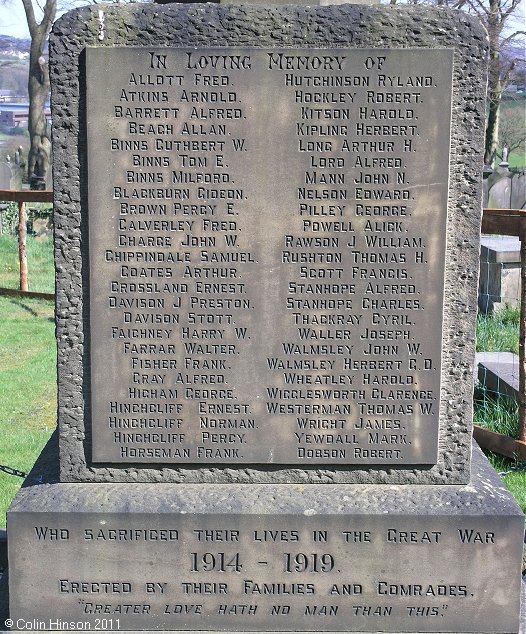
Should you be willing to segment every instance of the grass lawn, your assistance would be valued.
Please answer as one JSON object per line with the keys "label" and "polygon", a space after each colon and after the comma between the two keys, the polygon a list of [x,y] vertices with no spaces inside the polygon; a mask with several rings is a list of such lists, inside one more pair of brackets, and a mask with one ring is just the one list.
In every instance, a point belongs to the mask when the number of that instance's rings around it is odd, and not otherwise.
{"label": "grass lawn", "polygon": [[506,487],[511,493],[522,511],[526,514],[526,474],[523,470],[506,473],[517,465],[514,462],[496,454],[491,453],[488,457],[494,469],[499,473]]}
{"label": "grass lawn", "polygon": [[[54,303],[50,301],[0,296],[0,464],[9,466],[25,472],[29,471],[49,437],[56,424],[56,353],[54,323]],[[52,240],[36,241],[29,236],[27,243],[30,290],[54,293],[54,271],[52,255]],[[16,238],[4,235],[0,237],[0,287],[19,288],[18,245]],[[5,512],[23,479],[0,472],[0,527],[5,526]]]}
{"label": "grass lawn", "polygon": [[[514,136],[519,138],[524,135],[524,131],[526,124],[526,95],[518,95],[506,95],[501,102],[501,128],[505,129],[510,125],[509,120],[514,121],[513,126],[516,131]],[[526,148],[524,146],[511,152],[508,158],[510,167],[515,168],[524,168],[526,165]]]}
{"label": "grass lawn", "polygon": [[[500,352],[513,352],[518,355],[519,339],[519,322],[520,312],[518,308],[505,307],[491,315],[479,315],[477,322],[477,351]],[[518,405],[516,401],[505,396],[500,396],[487,392],[483,389],[476,389],[474,403],[474,423],[493,431],[517,438],[519,429],[519,420]],[[526,471],[516,471],[502,477],[504,483],[522,509],[526,514]],[[489,460],[496,471],[500,473],[508,471],[517,466],[517,462],[487,451]]]}
{"label": "grass lawn", "polygon": [[[50,301],[0,297],[0,464],[28,472],[50,436],[56,424],[56,358],[54,324],[54,303]],[[0,472],[0,527],[5,526],[5,512],[23,479]]]}
{"label": "grass lawn", "polygon": [[477,351],[494,352],[513,352],[518,355],[519,343],[519,321],[520,313],[519,308],[511,308],[507,306],[491,315],[479,315],[477,322]]}
{"label": "grass lawn", "polygon": [[[518,403],[513,399],[488,393],[478,388],[475,392],[474,409],[474,423],[480,426],[514,438],[518,438],[519,424]],[[526,471],[519,470],[509,473],[501,477],[504,483],[522,509],[526,514]],[[491,452],[486,452],[491,464],[498,473],[502,473],[521,465],[517,462]]]}
{"label": "grass lawn", "polygon": [[[37,292],[54,293],[54,272],[52,243],[51,239],[38,241],[30,236],[27,239],[28,277],[29,290]],[[0,287],[16,289],[20,288],[18,244],[17,238],[7,235],[0,235]]]}

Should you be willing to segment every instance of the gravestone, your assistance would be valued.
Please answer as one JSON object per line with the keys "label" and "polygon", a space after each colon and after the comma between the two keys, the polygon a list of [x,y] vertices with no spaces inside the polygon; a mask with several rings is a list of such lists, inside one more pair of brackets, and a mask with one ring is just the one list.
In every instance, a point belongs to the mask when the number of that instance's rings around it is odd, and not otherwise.
{"label": "gravestone", "polygon": [[512,179],[512,191],[510,204],[512,209],[526,209],[526,169],[521,172]]}
{"label": "gravestone", "polygon": [[484,352],[476,354],[477,376],[478,383],[488,391],[496,395],[503,395],[516,400],[518,399],[519,389],[519,357],[515,353],[509,352]]}
{"label": "gravestone", "polygon": [[520,306],[520,240],[513,236],[501,236],[481,235],[480,260],[479,287],[479,310],[484,314],[504,308],[508,306],[516,307]]}
{"label": "gravestone", "polygon": [[33,219],[32,224],[32,230],[36,240],[44,240],[48,239],[52,234],[52,217],[38,217]]}
{"label": "gravestone", "polygon": [[469,16],[441,9],[341,5],[324,7],[189,5],[89,6],[67,14],[56,23],[51,41],[53,86],[60,452],[60,480],[24,488],[9,513],[11,619],[38,629],[69,629],[214,631],[475,632],[509,633],[518,631],[523,516],[477,449],[471,459],[473,365],[481,191],[485,35]]}
{"label": "gravestone", "polygon": [[526,205],[526,174],[524,170],[518,173],[511,173],[505,168],[500,167],[492,173],[484,180],[483,191],[483,207],[513,209],[524,209]]}
{"label": "gravestone", "polygon": [[0,162],[0,189],[11,189],[12,181],[13,177],[11,168],[8,163]]}

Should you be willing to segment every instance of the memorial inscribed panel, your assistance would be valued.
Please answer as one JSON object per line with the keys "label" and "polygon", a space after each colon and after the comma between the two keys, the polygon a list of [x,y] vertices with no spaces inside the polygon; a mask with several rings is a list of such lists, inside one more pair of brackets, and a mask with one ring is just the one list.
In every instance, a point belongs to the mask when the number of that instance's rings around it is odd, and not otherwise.
{"label": "memorial inscribed panel", "polygon": [[437,455],[453,53],[449,50],[94,48],[86,51],[89,192],[91,368],[93,461],[97,462],[166,463],[238,463],[388,465],[435,464]]}
{"label": "memorial inscribed panel", "polygon": [[[504,598],[510,590],[508,536],[510,529],[520,534],[521,518],[372,515],[299,517],[294,515],[202,515],[69,513],[61,516],[58,526],[56,513],[16,513],[11,520],[25,546],[15,553],[18,573],[12,607],[13,619],[27,618],[26,593],[36,596],[30,607],[42,625],[31,629],[71,629],[63,623],[77,623],[80,630],[160,630],[404,632],[482,632],[489,623],[499,632],[509,632],[513,618]],[[35,557],[47,564],[30,570]],[[495,591],[487,592],[488,584],[495,584]],[[79,568],[79,552],[84,564]]]}

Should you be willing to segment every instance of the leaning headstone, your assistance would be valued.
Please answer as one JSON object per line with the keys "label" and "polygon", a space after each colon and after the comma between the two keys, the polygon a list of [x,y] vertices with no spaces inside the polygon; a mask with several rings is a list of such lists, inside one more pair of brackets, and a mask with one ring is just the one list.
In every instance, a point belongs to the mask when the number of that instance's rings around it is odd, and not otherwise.
{"label": "leaning headstone", "polygon": [[507,209],[511,208],[510,202],[511,198],[512,178],[509,172],[505,171],[501,176],[500,179],[496,181],[489,191],[488,204],[488,208],[503,209],[501,208]]}
{"label": "leaning headstone", "polygon": [[13,177],[11,167],[6,163],[0,161],[0,189],[4,189],[7,190],[11,189],[12,181]]}
{"label": "leaning headstone", "polygon": [[513,209],[526,209],[526,172],[524,169],[521,173],[515,174],[512,180],[511,207]]}
{"label": "leaning headstone", "polygon": [[36,240],[44,240],[49,238],[52,234],[52,221],[51,217],[35,217],[32,222],[32,230]]}
{"label": "leaning headstone", "polygon": [[133,630],[416,632],[517,632],[523,515],[477,450],[471,462],[472,391],[481,189],[485,35],[469,16],[441,9],[341,5],[321,7],[190,4],[87,7],[67,14],[54,26],[52,57],[61,482],[26,487],[17,497],[9,513],[11,617],[38,620],[39,630],[74,623],[82,629]]}

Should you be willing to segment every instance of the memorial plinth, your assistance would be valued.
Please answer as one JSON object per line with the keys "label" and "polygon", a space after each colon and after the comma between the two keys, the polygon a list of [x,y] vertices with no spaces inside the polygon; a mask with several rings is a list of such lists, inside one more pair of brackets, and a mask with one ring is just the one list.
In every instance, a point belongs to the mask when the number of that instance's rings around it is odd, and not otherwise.
{"label": "memorial plinth", "polygon": [[60,453],[60,482],[25,488],[9,513],[12,619],[40,619],[38,629],[52,629],[56,619],[114,630],[432,632],[512,633],[518,630],[523,517],[479,453],[471,473],[472,390],[481,191],[485,37],[470,16],[445,10],[341,5],[329,7],[188,5],[83,7],[58,20],[51,40],[53,100]]}
{"label": "memorial plinth", "polygon": [[[27,596],[33,596],[31,612],[47,624],[59,615],[67,615],[67,620],[95,624],[105,618],[114,630],[172,629],[218,631],[260,631],[427,632],[518,632],[520,577],[509,579],[522,556],[523,516],[477,449],[473,485],[462,487],[394,487],[386,485],[225,485],[126,484],[56,484],[24,490],[11,512],[10,526],[24,547],[16,551],[10,562],[17,572],[11,584],[11,610],[21,618],[27,613]],[[35,570],[34,560],[45,563]]]}

